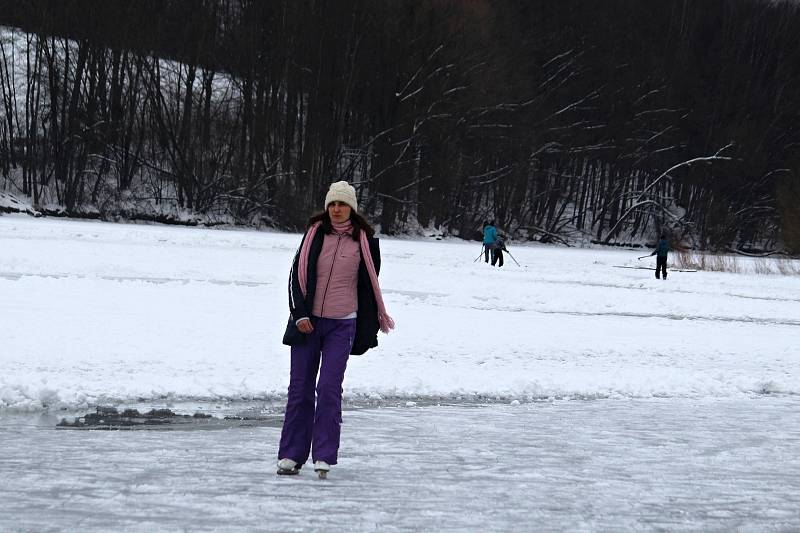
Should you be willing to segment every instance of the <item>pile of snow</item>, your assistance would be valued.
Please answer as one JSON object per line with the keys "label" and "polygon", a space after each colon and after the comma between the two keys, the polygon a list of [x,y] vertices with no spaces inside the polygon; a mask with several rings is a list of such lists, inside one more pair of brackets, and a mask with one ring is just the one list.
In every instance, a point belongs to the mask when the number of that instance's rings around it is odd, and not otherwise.
{"label": "pile of snow", "polygon": [[0,213],[26,213],[38,217],[42,215],[28,203],[19,200],[17,197],[10,193],[0,191]]}
{"label": "pile of snow", "polygon": [[[509,256],[503,270],[476,260],[481,244],[454,240],[382,239],[382,283],[388,308],[399,326],[391,335],[379,335],[380,346],[361,357],[351,357],[345,383],[347,399],[366,403],[452,401],[527,401],[550,398],[726,397],[800,392],[800,278],[787,276],[673,271],[667,281],[656,280],[651,270],[618,267],[654,266],[652,258],[636,261],[641,251],[560,248],[541,245],[508,246],[520,267]],[[301,236],[292,234],[44,219],[12,215],[0,216],[0,409],[29,410],[90,407],[102,403],[197,400],[283,399],[288,381],[289,351],[280,341],[288,314],[286,284],[289,265]]]}

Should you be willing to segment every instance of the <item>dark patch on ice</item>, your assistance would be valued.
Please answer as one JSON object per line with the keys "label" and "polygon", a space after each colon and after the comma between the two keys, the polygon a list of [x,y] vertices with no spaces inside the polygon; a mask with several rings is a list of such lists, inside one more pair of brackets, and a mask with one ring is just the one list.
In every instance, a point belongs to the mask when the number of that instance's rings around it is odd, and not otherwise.
{"label": "dark patch on ice", "polygon": [[56,425],[56,429],[103,430],[142,430],[165,429],[224,429],[232,427],[275,426],[278,419],[274,416],[253,417],[236,415],[219,418],[206,413],[178,414],[169,409],[152,409],[148,412],[142,413],[135,409],[126,409],[121,412],[117,408],[101,406],[97,408],[95,413],[90,413],[70,421],[64,418]]}

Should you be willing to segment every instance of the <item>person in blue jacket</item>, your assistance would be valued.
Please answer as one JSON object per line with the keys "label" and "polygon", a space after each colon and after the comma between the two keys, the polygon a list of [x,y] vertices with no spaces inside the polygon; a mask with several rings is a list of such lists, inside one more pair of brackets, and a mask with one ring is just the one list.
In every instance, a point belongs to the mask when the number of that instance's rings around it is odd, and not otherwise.
{"label": "person in blue jacket", "polygon": [[494,221],[490,222],[486,221],[483,228],[483,243],[485,262],[489,263],[490,259],[490,255],[495,243],[497,239],[497,231],[494,225]]}
{"label": "person in blue jacket", "polygon": [[655,277],[660,280],[660,274],[663,273],[663,279],[667,280],[667,271],[666,269],[668,253],[670,249],[668,240],[664,234],[662,234],[656,246],[656,248],[651,255],[657,255],[657,264],[655,272]]}

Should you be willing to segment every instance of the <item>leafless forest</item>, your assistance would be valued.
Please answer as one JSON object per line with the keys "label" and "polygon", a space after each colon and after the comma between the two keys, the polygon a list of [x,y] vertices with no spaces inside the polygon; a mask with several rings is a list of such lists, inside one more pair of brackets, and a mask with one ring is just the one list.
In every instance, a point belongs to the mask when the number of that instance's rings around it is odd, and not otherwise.
{"label": "leafless forest", "polygon": [[194,0],[0,0],[0,190],[27,197],[39,209],[73,215],[177,221],[188,212],[204,221],[300,228],[333,179],[347,179],[357,186],[363,211],[389,235],[429,228],[472,239],[489,218],[514,238],[566,243],[591,240],[608,244],[646,242],[663,231],[685,246],[748,253],[800,252],[800,15],[797,2],[757,0],[562,0],[558,1],[476,0]]}

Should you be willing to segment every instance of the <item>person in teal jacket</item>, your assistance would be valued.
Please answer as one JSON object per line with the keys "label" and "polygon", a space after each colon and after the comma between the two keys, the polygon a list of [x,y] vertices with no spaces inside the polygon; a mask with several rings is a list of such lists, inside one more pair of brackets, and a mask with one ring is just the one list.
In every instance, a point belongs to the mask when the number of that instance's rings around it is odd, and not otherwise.
{"label": "person in teal jacket", "polygon": [[655,272],[655,277],[660,280],[660,274],[663,273],[663,279],[667,280],[667,271],[666,269],[668,253],[670,249],[668,240],[665,235],[662,234],[656,246],[656,248],[651,255],[657,255],[657,264]]}
{"label": "person in teal jacket", "polygon": [[491,250],[492,250],[497,239],[497,231],[494,225],[494,221],[490,222],[484,222],[483,235],[483,244],[485,260],[486,263],[489,263]]}

